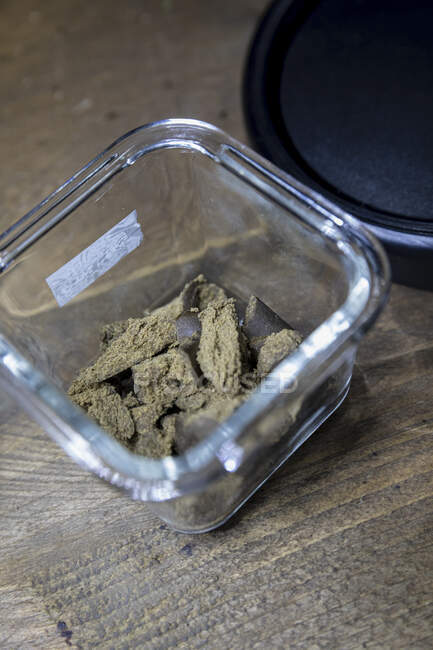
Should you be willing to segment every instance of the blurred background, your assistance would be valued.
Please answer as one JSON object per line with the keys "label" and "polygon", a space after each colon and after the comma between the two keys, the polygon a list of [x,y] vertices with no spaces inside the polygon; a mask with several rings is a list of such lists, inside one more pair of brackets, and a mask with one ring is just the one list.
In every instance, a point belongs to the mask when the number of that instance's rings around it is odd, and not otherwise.
{"label": "blurred background", "polygon": [[241,88],[242,68],[255,25],[267,4],[266,0],[104,0],[2,0],[0,27],[0,148],[3,160],[0,182],[0,226],[4,227],[19,217],[118,136],[144,123],[169,117],[193,117],[214,123],[244,142],[246,137],[241,108]]}

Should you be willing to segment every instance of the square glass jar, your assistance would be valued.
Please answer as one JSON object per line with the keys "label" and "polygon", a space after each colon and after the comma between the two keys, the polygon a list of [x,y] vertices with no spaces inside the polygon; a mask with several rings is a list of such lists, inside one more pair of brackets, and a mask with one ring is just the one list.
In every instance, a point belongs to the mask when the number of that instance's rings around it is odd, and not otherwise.
{"label": "square glass jar", "polygon": [[[143,126],[120,138],[0,236],[0,388],[18,402],[78,463],[148,504],[168,524],[179,531],[206,532],[225,522],[339,405],[347,393],[359,341],[378,316],[389,290],[388,262],[379,244],[356,220],[212,125],[189,119],[171,119]],[[203,436],[203,440],[182,455],[155,460],[130,453],[69,400],[65,391],[79,370],[97,356],[100,326],[112,321],[137,316],[172,299],[188,281],[200,273],[245,301],[253,293],[304,336],[302,344],[278,365],[249,398],[228,419]],[[132,228],[101,256],[90,254],[131,214]],[[82,285],[68,283],[69,261],[80,259]],[[49,277],[61,269],[56,291]],[[61,299],[63,282],[70,293]]]}

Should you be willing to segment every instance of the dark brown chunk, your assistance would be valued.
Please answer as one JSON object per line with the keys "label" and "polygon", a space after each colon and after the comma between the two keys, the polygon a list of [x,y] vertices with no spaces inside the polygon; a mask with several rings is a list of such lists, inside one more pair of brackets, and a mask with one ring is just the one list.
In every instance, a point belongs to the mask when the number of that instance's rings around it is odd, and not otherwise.
{"label": "dark brown chunk", "polygon": [[249,338],[263,337],[280,331],[283,329],[291,329],[289,325],[278,316],[278,315],[255,296],[251,296],[246,309],[243,327],[243,330]]}

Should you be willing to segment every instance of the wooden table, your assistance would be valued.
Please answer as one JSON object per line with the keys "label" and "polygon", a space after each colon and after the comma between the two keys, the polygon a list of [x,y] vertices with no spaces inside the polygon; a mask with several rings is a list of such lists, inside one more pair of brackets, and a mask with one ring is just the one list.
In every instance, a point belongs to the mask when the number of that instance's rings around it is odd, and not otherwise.
{"label": "wooden table", "polygon": [[[433,512],[433,294],[395,286],[386,312],[361,347],[349,399],[225,528],[202,536],[176,535],[146,509],[79,468],[34,424],[7,402],[0,409],[0,646],[7,649],[80,647],[123,648],[357,648],[428,649],[433,645],[432,542]],[[139,124],[166,116],[194,116],[216,123],[245,141],[239,94],[242,64],[253,27],[265,3],[259,0],[204,2],[185,0],[74,1],[3,0],[0,28],[0,140],[3,163],[0,181],[1,227],[11,222],[119,134]]]}

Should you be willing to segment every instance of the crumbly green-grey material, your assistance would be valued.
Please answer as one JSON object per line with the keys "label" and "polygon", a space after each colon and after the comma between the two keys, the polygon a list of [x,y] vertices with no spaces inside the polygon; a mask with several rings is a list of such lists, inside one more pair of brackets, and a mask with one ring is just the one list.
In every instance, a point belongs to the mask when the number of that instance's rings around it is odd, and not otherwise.
{"label": "crumbly green-grey material", "polygon": [[201,311],[213,303],[223,301],[227,299],[227,296],[224,290],[220,287],[212,283],[207,283],[203,275],[198,277],[205,280],[201,282],[198,287],[198,302],[197,306],[199,309]]}
{"label": "crumbly green-grey material", "polygon": [[194,412],[201,408],[210,401],[213,394],[215,394],[215,389],[208,387],[199,388],[189,395],[181,395],[176,399],[175,404],[181,411],[190,412]]}
{"label": "crumbly green-grey material", "polygon": [[152,315],[139,319],[131,319],[126,330],[111,342],[95,363],[93,367],[97,380],[102,381],[132,367],[136,364],[157,354],[176,341],[176,329],[174,324],[171,320]]}
{"label": "crumbly green-grey material", "polygon": [[234,298],[228,299],[219,299],[209,304],[199,315],[202,327],[199,349],[197,358],[204,376],[213,384],[218,391],[225,393],[235,394],[239,392],[241,371],[242,371],[239,325],[235,307]]}
{"label": "crumbly green-grey material", "polygon": [[173,436],[169,435],[162,429],[156,427],[147,429],[144,433],[138,436],[131,449],[134,453],[152,458],[162,458],[168,456],[173,455],[174,445],[174,441]]}
{"label": "crumbly green-grey material", "polygon": [[220,422],[228,418],[234,411],[244,400],[243,394],[235,397],[229,397],[218,395],[212,398],[202,407],[197,411],[186,414],[183,418],[186,425],[194,421],[199,417],[203,417],[216,422]]}
{"label": "crumbly green-grey material", "polygon": [[301,336],[295,330],[283,329],[281,331],[271,334],[265,338],[263,345],[259,348],[257,363],[257,371],[260,377],[267,375],[279,362],[296,349],[301,342]]}
{"label": "crumbly green-grey material", "polygon": [[117,321],[104,325],[101,329],[100,335],[101,345],[101,351],[104,351],[110,344],[113,340],[117,338],[124,333],[128,326],[130,319],[122,321]]}
{"label": "crumbly green-grey material", "polygon": [[134,435],[135,431],[134,423],[132,419],[130,411],[124,403],[119,395],[112,386],[102,383],[94,388],[90,388],[74,396],[74,401],[88,412],[98,423],[115,437],[121,440],[129,440]]}
{"label": "crumbly green-grey material", "polygon": [[301,343],[301,337],[255,296],[251,296],[246,310],[220,287],[207,281],[202,274],[186,284],[178,297],[139,318],[133,318],[104,325],[101,331],[101,353],[93,364],[81,370],[69,389],[70,397],[112,435],[134,453],[158,458],[183,452],[206,436],[217,424],[230,416],[257,386],[261,378]]}
{"label": "crumbly green-grey material", "polygon": [[195,309],[201,311],[210,304],[218,300],[227,298],[223,289],[212,283],[209,283],[203,274],[201,274],[186,284],[181,293],[168,303],[156,309],[152,312],[154,315],[161,316],[174,320],[180,316],[183,312]]}
{"label": "crumbly green-grey material", "polygon": [[71,384],[68,390],[68,394],[72,397],[72,396],[77,395],[90,388],[94,388],[98,386],[98,382],[91,366],[88,368],[83,368],[76,377]]}
{"label": "crumbly green-grey material", "polygon": [[133,452],[155,458],[167,456],[173,454],[174,442],[174,432],[157,426],[158,420],[163,417],[164,407],[159,404],[154,404],[152,405],[143,405],[133,408],[131,412],[135,427],[136,435],[130,444],[130,448]]}
{"label": "crumbly green-grey material", "polygon": [[130,409],[140,406],[140,403],[138,399],[132,391],[127,393],[123,399],[123,402],[126,407]]}
{"label": "crumbly green-grey material", "polygon": [[164,412],[164,408],[160,403],[156,404],[140,405],[132,408],[131,413],[135,426],[136,433],[145,434],[148,428],[155,427],[157,422]]}
{"label": "crumbly green-grey material", "polygon": [[165,408],[172,406],[176,399],[190,395],[197,389],[197,378],[187,354],[181,350],[174,349],[146,360],[136,365],[132,369],[135,395],[142,404],[160,404]]}

